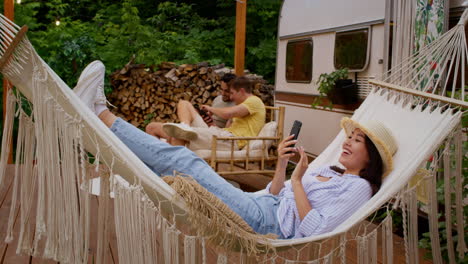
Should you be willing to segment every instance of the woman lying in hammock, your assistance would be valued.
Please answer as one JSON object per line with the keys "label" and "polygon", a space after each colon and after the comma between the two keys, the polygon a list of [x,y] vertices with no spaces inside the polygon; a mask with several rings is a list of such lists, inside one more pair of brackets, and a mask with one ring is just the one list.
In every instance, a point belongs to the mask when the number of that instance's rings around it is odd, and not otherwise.
{"label": "woman lying in hammock", "polygon": [[[279,156],[275,176],[266,189],[268,194],[247,193],[234,187],[220,176],[203,160],[187,148],[180,146],[172,146],[144,132],[111,113],[107,108],[103,90],[104,66],[101,62],[95,61],[84,70],[74,91],[80,98],[111,130],[127,146],[153,171],[159,175],[172,175],[174,170],[192,176],[197,182],[219,198],[241,217],[257,232],[261,234],[275,233],[281,238],[300,238],[330,232],[360,208],[380,188],[382,177],[387,175],[392,169],[392,157],[396,150],[396,143],[389,130],[380,122],[370,122],[366,124],[360,124],[348,118],[343,119],[341,123],[348,136],[343,145],[343,151],[339,160],[346,169],[335,167],[323,167],[305,174],[308,164],[307,157],[302,147],[296,148],[290,146],[296,143],[291,136],[285,138],[278,147]],[[298,152],[300,159],[289,181],[285,181],[285,173],[288,160]]]}

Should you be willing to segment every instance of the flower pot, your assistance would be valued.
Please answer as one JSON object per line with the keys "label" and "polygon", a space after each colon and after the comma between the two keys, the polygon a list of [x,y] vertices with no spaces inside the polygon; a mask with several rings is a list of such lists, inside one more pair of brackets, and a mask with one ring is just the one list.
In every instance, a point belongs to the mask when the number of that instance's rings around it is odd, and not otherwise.
{"label": "flower pot", "polygon": [[353,104],[358,102],[358,92],[356,83],[355,83],[350,79],[340,79],[335,82],[335,85],[333,90],[329,93],[327,95],[333,104],[341,104],[339,105]]}

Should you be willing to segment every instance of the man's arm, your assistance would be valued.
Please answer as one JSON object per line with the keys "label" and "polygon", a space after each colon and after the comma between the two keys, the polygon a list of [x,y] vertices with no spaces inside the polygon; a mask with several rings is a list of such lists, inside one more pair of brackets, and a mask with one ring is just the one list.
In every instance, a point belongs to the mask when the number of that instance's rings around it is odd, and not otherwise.
{"label": "man's arm", "polygon": [[231,107],[217,108],[205,105],[202,106],[202,109],[204,109],[224,119],[231,119],[234,117],[239,117],[237,118],[244,117],[250,115],[250,113],[246,106],[242,104]]}

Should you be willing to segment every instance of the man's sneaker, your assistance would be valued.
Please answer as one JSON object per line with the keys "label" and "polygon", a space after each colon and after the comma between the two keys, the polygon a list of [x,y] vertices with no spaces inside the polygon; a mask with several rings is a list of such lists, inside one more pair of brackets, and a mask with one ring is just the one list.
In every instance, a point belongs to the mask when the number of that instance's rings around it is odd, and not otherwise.
{"label": "man's sneaker", "polygon": [[183,123],[165,123],[167,124],[163,124],[162,128],[165,133],[169,136],[171,137],[188,141],[196,140],[198,137],[197,133],[189,126]]}
{"label": "man's sneaker", "polygon": [[73,90],[78,97],[95,113],[95,104],[103,100],[105,105],[105,98],[103,90],[104,84],[105,67],[101,61],[93,61],[84,69],[79,78],[78,82],[76,86]]}

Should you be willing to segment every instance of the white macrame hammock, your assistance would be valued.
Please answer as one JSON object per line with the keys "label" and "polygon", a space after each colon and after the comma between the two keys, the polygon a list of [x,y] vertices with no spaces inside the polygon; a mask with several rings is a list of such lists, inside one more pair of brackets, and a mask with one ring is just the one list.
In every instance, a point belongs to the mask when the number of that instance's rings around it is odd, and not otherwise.
{"label": "white macrame hammock", "polygon": [[[187,204],[179,195],[126,147],[75,95],[72,91],[37,54],[25,35],[26,27],[21,28],[2,16],[0,20],[1,48],[0,70],[29,101],[21,100],[19,94],[9,93],[0,160],[0,185],[4,177],[10,146],[14,116],[19,117],[16,164],[10,219],[6,242],[12,241],[14,212],[21,204],[17,253],[47,258],[66,263],[87,263],[90,240],[90,196],[87,192],[90,174],[102,175],[96,263],[104,263],[107,243],[109,192],[114,191],[114,215],[119,259],[120,263],[153,263],[159,261],[166,263],[208,263],[208,237],[197,231],[197,226],[190,226]],[[446,182],[454,177],[457,184],[453,187],[447,184],[445,189],[447,218],[451,216],[453,210],[457,223],[458,247],[454,248],[453,239],[448,239],[447,246],[451,263],[457,254],[461,259],[467,251],[463,235],[465,222],[462,210],[463,203],[461,178],[462,136],[459,119],[467,106],[466,102],[447,98],[444,102],[430,94],[414,95],[416,91],[406,88],[420,88],[420,78],[426,79],[426,83],[434,84],[431,74],[427,74],[427,62],[437,60],[440,70],[440,81],[433,86],[438,88],[449,71],[444,65],[461,65],[463,73],[468,55],[464,31],[467,14],[465,9],[461,23],[432,44],[411,58],[397,70],[393,70],[386,80],[395,84],[375,80],[373,90],[351,118],[359,121],[374,119],[382,120],[394,133],[400,147],[394,158],[395,168],[385,180],[378,193],[346,221],[331,232],[313,237],[285,240],[258,240],[256,247],[265,246],[270,249],[265,255],[239,245],[235,247],[215,246],[217,263],[242,262],[253,258],[262,263],[330,263],[340,260],[345,263],[345,251],[349,243],[357,243],[358,263],[377,263],[377,231],[382,230],[383,259],[385,263],[393,263],[392,222],[390,213],[377,228],[364,220],[380,208],[402,208],[407,263],[418,263],[417,212],[417,187],[409,183],[417,175],[418,188],[424,186],[428,195],[433,262],[442,263],[438,226],[436,187],[435,183],[439,164],[444,164],[445,170],[442,176]],[[320,156],[311,163],[309,169],[326,164],[336,164],[345,133],[341,132]],[[104,163],[109,170],[103,173],[87,170],[88,159],[87,152],[94,154],[95,164]],[[130,184],[119,184],[113,176],[118,174]],[[451,193],[457,194],[453,205],[450,198]],[[415,61],[426,61],[420,66],[413,66]],[[32,115],[25,114],[27,107],[32,109]],[[461,88],[453,86],[452,95]],[[426,162],[431,155],[435,160],[430,163]],[[455,146],[455,154],[451,155],[451,146]],[[437,56],[439,49],[444,49],[444,53]],[[465,84],[465,77],[461,76],[461,83]]]}

